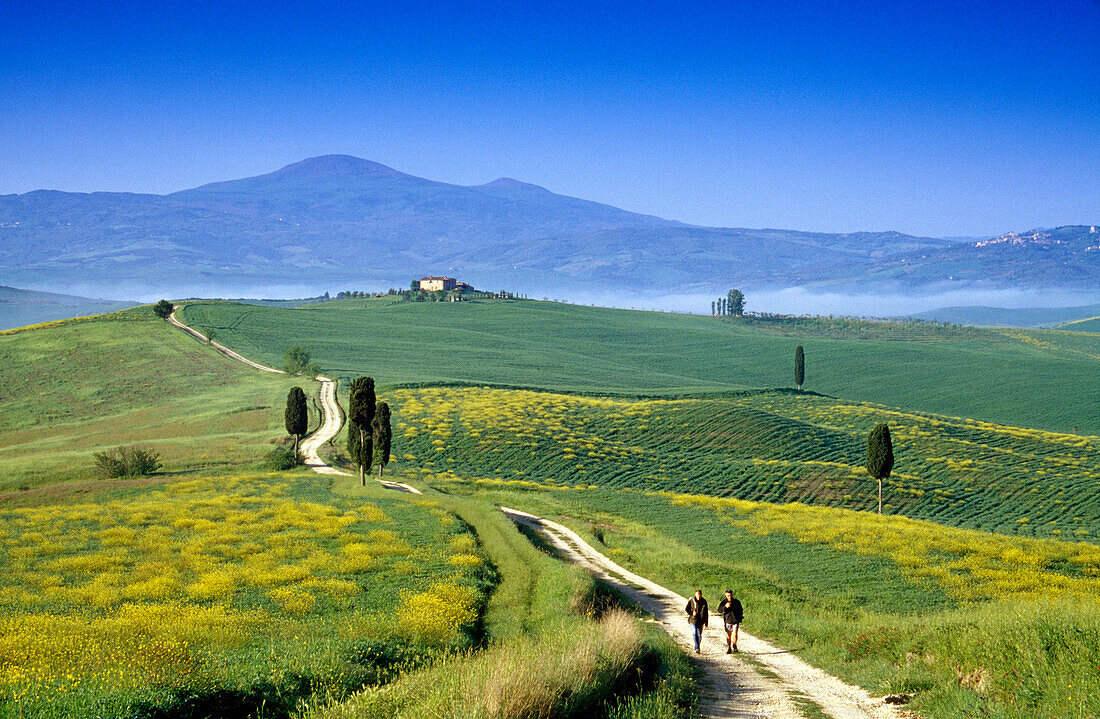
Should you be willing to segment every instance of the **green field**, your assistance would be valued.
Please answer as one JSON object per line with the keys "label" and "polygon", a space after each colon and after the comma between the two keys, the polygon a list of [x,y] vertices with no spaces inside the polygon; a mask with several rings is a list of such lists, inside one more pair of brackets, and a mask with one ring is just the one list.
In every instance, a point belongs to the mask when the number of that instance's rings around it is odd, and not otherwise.
{"label": "green field", "polygon": [[0,363],[4,380],[0,385],[0,468],[0,492],[30,488],[63,481],[95,478],[92,452],[124,444],[139,443],[161,453],[165,471],[173,472],[218,466],[231,467],[261,459],[284,434],[282,412],[289,387],[299,384],[310,394],[317,392],[313,382],[260,372],[231,361],[160,320],[144,309],[81,320],[55,322],[37,328],[0,333]]}
{"label": "green field", "polygon": [[428,483],[452,494],[464,494],[564,521],[618,563],[686,595],[698,587],[711,599],[730,586],[745,605],[745,630],[791,648],[812,663],[867,688],[875,696],[899,691],[916,695],[912,709],[931,717],[979,716],[997,719],[1090,719],[1100,711],[1100,561],[1100,548],[1089,544],[1008,537],[850,510],[743,502],[686,495],[591,488],[567,488],[531,483],[458,479],[446,474],[423,474]]}
{"label": "green field", "polygon": [[639,312],[530,301],[484,301],[460,303],[402,303],[385,300],[338,300],[291,310],[222,303],[187,304],[180,316],[193,327],[215,330],[219,341],[260,362],[280,363],[284,349],[297,344],[310,350],[325,372],[341,378],[370,373],[381,385],[463,382],[589,392],[668,395],[793,385],[793,347],[804,344],[807,358],[807,389],[833,396],[913,410],[1063,432],[1100,435],[1100,336],[1060,331],[962,328],[900,323],[873,323],[837,320],[740,321],[667,313]]}
{"label": "green field", "polygon": [[[114,315],[61,322],[0,334],[0,369],[5,379],[0,467],[6,490],[0,496],[0,717],[200,717],[291,719],[305,712],[338,712],[372,701],[364,687],[387,685],[408,699],[386,705],[377,716],[465,716],[478,709],[467,682],[490,680],[535,650],[554,668],[552,681],[527,697],[539,711],[561,715],[660,719],[682,716],[695,694],[692,669],[669,639],[625,616],[607,624],[589,619],[583,598],[594,591],[590,578],[542,554],[494,508],[477,500],[397,494],[350,478],[328,478],[304,471],[277,473],[259,469],[273,442],[283,443],[283,403],[289,386],[310,382],[256,371],[223,357],[142,309]],[[166,466],[152,477],[102,481],[94,472],[91,452],[135,441],[162,453]],[[572,666],[577,651],[608,659],[588,668]]]}
{"label": "green field", "polygon": [[[598,591],[582,573],[543,554],[495,509],[501,503],[560,519],[618,562],[684,594],[700,585],[710,597],[732,585],[747,605],[747,629],[874,693],[915,692],[915,708],[929,717],[1085,718],[1100,714],[1100,585],[1100,458],[1096,434],[1098,336],[1073,332],[1002,330],[840,320],[730,320],[516,301],[418,304],[351,299],[292,309],[213,303],[189,304],[182,319],[252,359],[278,366],[285,346],[302,345],[334,377],[372,374],[394,411],[395,460],[386,474],[425,489],[424,497],[397,494],[347,478],[262,471],[258,462],[283,435],[281,408],[293,378],[262,373],[230,361],[141,310],[0,334],[4,416],[0,426],[0,641],[0,717],[94,716],[280,718],[406,717],[525,716],[685,719],[697,690],[690,665],[656,628],[639,628],[619,613],[591,619]],[[136,441],[164,454],[164,471],[139,482],[95,482],[90,452]],[[867,513],[876,490],[862,468],[867,430],[881,420],[892,426],[897,464],[885,488],[887,517]],[[794,344],[807,347],[808,393],[786,390]],[[525,701],[500,711],[502,691]],[[588,669],[572,659],[580,653],[596,658]],[[340,437],[326,453],[340,459]]]}
{"label": "green field", "polygon": [[1100,316],[1092,318],[1070,322],[1059,326],[1059,329],[1070,331],[1086,332],[1095,333],[1100,333]]}
{"label": "green field", "polygon": [[781,503],[794,502],[868,510],[877,508],[877,486],[864,469],[867,433],[878,422],[890,424],[897,463],[884,488],[885,512],[947,524],[1029,536],[1100,540],[1100,440],[897,410],[788,391],[747,392],[739,395],[671,400],[614,399],[529,391],[474,388],[391,389],[385,396],[395,410],[397,455],[433,471],[450,471],[460,476],[681,492]]}

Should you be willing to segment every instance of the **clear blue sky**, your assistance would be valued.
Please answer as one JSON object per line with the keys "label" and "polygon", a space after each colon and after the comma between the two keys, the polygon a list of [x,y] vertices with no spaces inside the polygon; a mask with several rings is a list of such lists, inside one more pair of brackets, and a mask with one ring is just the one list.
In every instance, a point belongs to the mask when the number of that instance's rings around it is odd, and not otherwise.
{"label": "clear blue sky", "polygon": [[356,154],[428,178],[469,185],[507,175],[569,194],[698,224],[839,231],[892,229],[931,235],[981,235],[1048,225],[1100,222],[1100,5],[1097,0],[1005,2],[622,2],[608,3],[438,2],[264,4],[191,2],[152,3],[6,0],[0,4],[0,194],[40,189],[168,192],[212,181],[260,174],[306,157],[330,153]]}

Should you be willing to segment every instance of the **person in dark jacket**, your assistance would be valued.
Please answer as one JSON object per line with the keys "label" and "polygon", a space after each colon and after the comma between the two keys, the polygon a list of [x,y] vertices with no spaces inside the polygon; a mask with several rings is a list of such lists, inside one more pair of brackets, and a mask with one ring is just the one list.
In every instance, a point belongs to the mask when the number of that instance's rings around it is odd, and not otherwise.
{"label": "person in dark jacket", "polygon": [[694,596],[689,599],[685,608],[688,616],[688,622],[693,628],[693,638],[696,653],[700,653],[700,649],[702,637],[703,629],[707,627],[709,622],[709,612],[707,602],[702,596],[701,590],[696,590]]}
{"label": "person in dark jacket", "polygon": [[727,654],[739,651],[737,645],[739,626],[743,619],[743,609],[740,601],[733,596],[732,590],[727,589],[724,598],[718,607],[718,612],[722,614],[727,641]]}

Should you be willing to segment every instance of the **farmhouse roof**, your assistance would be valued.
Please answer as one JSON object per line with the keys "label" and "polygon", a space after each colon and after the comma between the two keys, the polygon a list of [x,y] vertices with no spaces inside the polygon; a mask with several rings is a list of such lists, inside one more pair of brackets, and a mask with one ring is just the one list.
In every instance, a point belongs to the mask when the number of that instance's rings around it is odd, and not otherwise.
{"label": "farmhouse roof", "polygon": [[421,281],[444,280],[451,279],[455,279],[448,276],[427,276],[422,278],[421,277]]}

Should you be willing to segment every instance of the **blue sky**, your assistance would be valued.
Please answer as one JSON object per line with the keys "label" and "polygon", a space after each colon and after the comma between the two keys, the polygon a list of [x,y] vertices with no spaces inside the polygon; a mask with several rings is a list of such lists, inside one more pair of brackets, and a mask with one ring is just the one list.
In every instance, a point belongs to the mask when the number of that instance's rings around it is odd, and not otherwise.
{"label": "blue sky", "polygon": [[697,224],[838,231],[891,229],[929,235],[982,235],[1041,226],[1100,222],[1100,2],[798,2],[380,3],[279,4],[22,2],[0,2],[0,194],[40,189],[167,192],[213,181],[263,173],[315,154],[344,153],[365,157],[416,175],[471,185],[507,175],[559,192]]}

